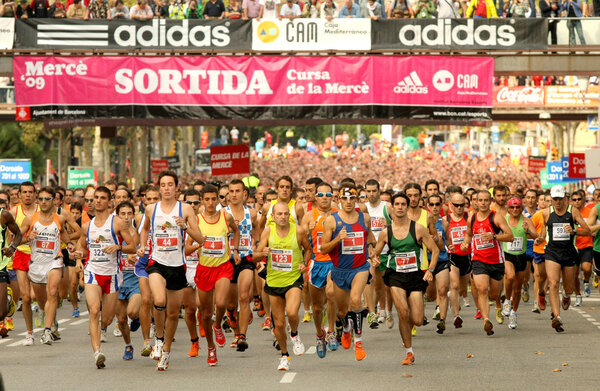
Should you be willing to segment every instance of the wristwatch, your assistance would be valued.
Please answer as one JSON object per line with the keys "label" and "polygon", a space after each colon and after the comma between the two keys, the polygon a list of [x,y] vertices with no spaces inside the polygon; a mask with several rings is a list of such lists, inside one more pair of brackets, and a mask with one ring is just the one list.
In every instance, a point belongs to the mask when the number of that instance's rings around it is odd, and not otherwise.
{"label": "wristwatch", "polygon": [[493,236],[494,241],[495,240],[497,239],[497,235],[495,233]]}
{"label": "wristwatch", "polygon": [[433,274],[433,273],[435,269],[434,269],[430,267],[429,269],[428,267],[428,271]]}
{"label": "wristwatch", "polygon": [[187,224],[186,223],[185,227],[182,228],[183,231],[185,231],[189,228]]}

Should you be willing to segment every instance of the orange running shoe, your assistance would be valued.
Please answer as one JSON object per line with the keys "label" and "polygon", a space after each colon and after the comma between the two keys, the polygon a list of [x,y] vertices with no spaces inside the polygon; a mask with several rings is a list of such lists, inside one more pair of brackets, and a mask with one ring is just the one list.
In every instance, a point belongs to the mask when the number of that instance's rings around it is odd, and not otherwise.
{"label": "orange running shoe", "polygon": [[362,360],[366,357],[366,353],[363,346],[361,341],[355,343],[355,357],[357,361],[361,361]]}
{"label": "orange running shoe", "polygon": [[413,365],[415,360],[414,354],[412,352],[408,352],[406,358],[400,363],[403,365]]}
{"label": "orange running shoe", "polygon": [[272,329],[272,320],[270,317],[266,317],[265,320],[265,321],[261,327],[263,331],[268,331]]}
{"label": "orange running shoe", "polygon": [[350,331],[346,332],[343,332],[342,336],[342,340],[341,340],[343,348],[345,349],[349,349],[351,347],[352,341],[352,336]]}
{"label": "orange running shoe", "polygon": [[544,294],[540,293],[539,295],[538,302],[538,306],[541,311],[544,311],[546,308],[546,303],[545,292]]}
{"label": "orange running shoe", "polygon": [[189,350],[188,355],[190,357],[196,357],[198,356],[199,346],[199,341],[197,341],[191,344],[190,352]]}
{"label": "orange running shoe", "polygon": [[213,330],[215,338],[215,341],[220,348],[224,347],[226,342],[226,338],[223,332],[223,328],[216,328],[213,324]]}

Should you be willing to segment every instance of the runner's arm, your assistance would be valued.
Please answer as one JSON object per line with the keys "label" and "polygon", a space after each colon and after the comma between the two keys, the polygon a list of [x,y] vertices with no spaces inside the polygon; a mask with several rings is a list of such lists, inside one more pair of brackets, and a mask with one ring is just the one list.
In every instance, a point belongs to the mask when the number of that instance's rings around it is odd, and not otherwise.
{"label": "runner's arm", "polygon": [[[58,217],[61,224],[60,236],[61,242],[66,244],[67,243],[71,240],[69,234],[67,230],[67,223],[66,216],[62,215]],[[78,232],[77,237],[81,234]]]}
{"label": "runner's arm", "polygon": [[529,238],[534,240],[538,238],[540,236],[539,235],[535,229],[534,225],[530,218],[524,217],[524,226],[526,233]]}
{"label": "runner's arm", "polygon": [[192,206],[185,204],[183,207],[182,214],[184,215],[184,219],[186,223],[187,227],[186,233],[194,239],[198,243],[203,246],[205,238],[200,229],[198,223],[196,216],[193,211]]}
{"label": "runner's arm", "polygon": [[[588,217],[588,221],[590,222],[594,222],[598,221],[598,212],[597,208],[593,208],[590,213]],[[600,229],[600,224],[591,224],[593,225],[588,224],[589,227],[592,234],[597,234],[597,233]]]}
{"label": "runner's arm", "polygon": [[64,216],[66,225],[67,225],[68,230],[69,240],[74,241],[78,239],[81,233],[80,232],[80,227],[75,221],[71,213],[63,208],[62,215]]}
{"label": "runner's arm", "polygon": [[387,243],[388,233],[388,229],[393,229],[389,225],[388,228],[384,228],[380,233],[376,244],[374,249],[374,253],[372,258],[374,262],[380,255],[384,248]]}
{"label": "runner's arm", "polygon": [[185,247],[184,247],[186,256],[187,255],[189,255],[200,248],[200,244],[199,246],[189,235],[186,238],[185,243]]}
{"label": "runner's arm", "polygon": [[506,220],[496,214],[494,217],[494,221],[497,227],[501,229],[503,233],[499,234],[496,234],[496,240],[502,242],[512,242],[514,239],[514,235]]}
{"label": "runner's arm", "polygon": [[256,248],[256,250],[253,254],[253,261],[256,262],[263,260],[268,255],[269,251],[268,245],[268,241],[270,233],[270,227],[266,227],[264,231],[262,232],[260,240]]}
{"label": "runner's arm", "polygon": [[445,248],[444,243],[442,239],[438,234],[437,230],[435,226],[435,222],[431,214],[429,214],[428,217],[428,231],[431,237],[436,245],[440,250],[444,250]]}
{"label": "runner's arm", "polygon": [[303,247],[304,251],[304,258],[303,263],[300,270],[304,271],[313,254],[312,249],[309,242],[306,230],[301,227],[297,227],[296,236],[297,234],[297,240],[299,244]]}
{"label": "runner's arm", "polygon": [[[148,238],[150,229],[151,209],[152,207],[152,211],[156,204],[146,207],[145,212],[145,217],[143,226],[141,227],[140,238],[140,244],[139,248],[137,252],[138,257],[143,257],[145,253],[145,247],[147,243]],[[85,232],[83,229],[83,227],[81,232]]]}
{"label": "runner's arm", "polygon": [[327,254],[332,251],[335,247],[342,239],[342,232],[346,232],[344,228],[336,238],[332,238],[333,234],[335,230],[335,218],[332,216],[328,216],[324,223],[324,230],[321,245],[321,254]]}
{"label": "runner's arm", "polygon": [[125,246],[120,245],[121,247],[120,251],[126,254],[135,254],[137,249],[137,242],[135,236],[131,234],[130,226],[125,224],[122,220],[118,220],[116,224],[116,230],[118,230],[118,233],[123,239],[126,244]]}
{"label": "runner's arm", "polygon": [[12,214],[8,211],[4,210],[1,216],[1,222],[6,228],[13,233],[13,237],[11,243],[6,248],[2,249],[2,254],[7,257],[12,257],[17,248],[21,242],[23,238],[22,232],[20,230]]}
{"label": "runner's arm", "polygon": [[368,258],[372,258],[374,254],[373,250],[374,250],[375,247],[377,242],[373,233],[370,227],[371,227],[371,221],[370,216],[366,215],[365,216],[365,225],[370,228],[368,228],[367,241],[367,246]]}
{"label": "runner's arm", "polygon": [[228,213],[225,213],[227,223],[230,229],[233,233],[233,242],[235,246],[233,249],[230,249],[235,263],[238,264],[241,262],[241,258],[239,252],[240,232],[238,226],[235,221],[232,215]]}
{"label": "runner's arm", "polygon": [[471,215],[470,215],[467,221],[467,231],[465,232],[464,239],[460,246],[461,250],[465,251],[465,249],[466,251],[471,243],[473,237],[473,233],[471,227],[471,222],[475,215],[473,214]]}
{"label": "runner's arm", "polygon": [[424,244],[432,253],[431,257],[431,261],[429,263],[429,267],[424,276],[423,279],[427,281],[433,281],[433,275],[432,270],[435,270],[437,264],[440,251],[426,228],[418,224],[415,224],[417,240]]}
{"label": "runner's arm", "polygon": [[592,233],[586,221],[582,216],[580,211],[578,209],[574,208],[573,207],[572,212],[572,213],[574,220],[578,223],[580,227],[576,230],[576,235],[581,236],[592,236]]}

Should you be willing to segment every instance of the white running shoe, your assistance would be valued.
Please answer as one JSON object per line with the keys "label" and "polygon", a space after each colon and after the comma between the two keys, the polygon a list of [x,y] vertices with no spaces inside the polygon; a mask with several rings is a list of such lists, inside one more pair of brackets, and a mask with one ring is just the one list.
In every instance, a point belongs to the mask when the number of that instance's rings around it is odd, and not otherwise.
{"label": "white running shoe", "polygon": [[510,314],[509,315],[509,322],[508,327],[511,329],[516,329],[517,327],[517,314],[516,312],[511,310]]}
{"label": "white running shoe", "polygon": [[170,353],[166,352],[162,352],[160,359],[157,365],[157,370],[160,371],[164,371],[168,368],[169,362]]}
{"label": "white running shoe", "polygon": [[33,334],[27,334],[27,335],[25,339],[25,343],[22,345],[27,346],[33,346],[34,344],[34,338]]}
{"label": "white running shoe", "polygon": [[378,313],[377,318],[377,322],[379,323],[383,323],[386,319],[386,312],[381,310]]}
{"label": "white running shoe", "polygon": [[576,295],[576,299],[575,302],[574,307],[581,307],[582,305],[582,296],[580,295]]}
{"label": "white running shoe", "polygon": [[150,355],[151,358],[158,361],[161,357],[162,351],[164,344],[164,342],[158,339],[156,339],[155,344]]}
{"label": "white running shoe", "polygon": [[466,307],[470,307],[471,304],[469,298],[467,297],[463,297],[463,306]]}
{"label": "white running shoe", "polygon": [[115,328],[113,332],[113,335],[116,337],[122,337],[122,333],[119,328],[117,323],[115,326]]}
{"label": "white running shoe", "polygon": [[299,335],[294,336],[296,337],[291,337],[291,338],[293,345],[293,350],[294,354],[298,356],[302,355],[305,351],[305,347],[301,340]]}
{"label": "white running shoe", "polygon": [[41,341],[39,341],[43,344],[50,345],[52,345],[53,340],[52,335],[50,330],[46,329],[45,328],[43,335],[42,333]]}
{"label": "white running shoe", "polygon": [[288,356],[282,356],[279,363],[277,370],[287,371],[290,369],[289,366],[290,357]]}
{"label": "white running shoe", "polygon": [[104,368],[105,367],[105,363],[104,365],[106,359],[105,355],[103,353],[99,351],[98,351],[94,353],[95,366],[96,365],[98,369]]}
{"label": "white running shoe", "polygon": [[502,312],[502,316],[507,317],[510,315],[512,308],[512,306],[510,300],[505,300],[503,305]]}
{"label": "white running shoe", "polygon": [[103,343],[107,342],[107,330],[105,329],[101,329],[101,343]]}
{"label": "white running shoe", "polygon": [[386,326],[389,328],[387,329],[392,329],[394,326],[394,320],[393,316],[391,312],[389,312],[387,313],[386,322]]}

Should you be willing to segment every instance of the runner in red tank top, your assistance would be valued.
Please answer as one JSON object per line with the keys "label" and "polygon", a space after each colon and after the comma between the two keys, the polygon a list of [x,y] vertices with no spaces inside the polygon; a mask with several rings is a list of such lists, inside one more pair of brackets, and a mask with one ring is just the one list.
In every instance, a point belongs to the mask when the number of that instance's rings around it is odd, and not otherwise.
{"label": "runner in red tank top", "polygon": [[[489,318],[489,310],[488,297],[499,302],[499,298],[502,288],[502,281],[504,274],[504,257],[502,248],[499,242],[513,242],[513,234],[504,217],[490,211],[491,197],[488,191],[483,190],[474,195],[473,201],[478,205],[478,212],[469,218],[467,230],[464,241],[461,245],[461,250],[467,250],[473,239],[472,263],[475,286],[478,292],[478,302],[484,322],[484,329],[488,335],[493,335],[493,326]],[[497,304],[497,321],[501,309]]]}

